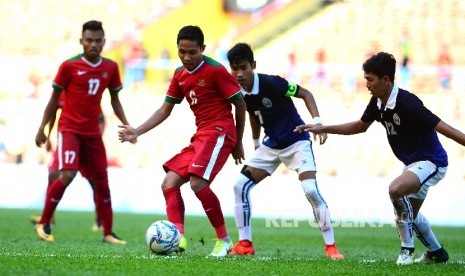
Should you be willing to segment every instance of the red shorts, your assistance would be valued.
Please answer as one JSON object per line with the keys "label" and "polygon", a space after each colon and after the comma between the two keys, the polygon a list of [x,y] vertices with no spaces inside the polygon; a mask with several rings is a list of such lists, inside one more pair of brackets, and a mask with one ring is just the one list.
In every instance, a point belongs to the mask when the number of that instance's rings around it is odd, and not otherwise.
{"label": "red shorts", "polygon": [[[51,160],[50,161],[48,164],[48,171],[50,172],[54,172],[58,171],[58,151],[57,149],[53,151]],[[89,175],[88,174],[85,169],[81,165],[79,170],[81,174],[84,178],[88,178]]]}
{"label": "red shorts", "polygon": [[191,175],[195,175],[207,180],[210,184],[222,168],[226,162],[234,147],[236,142],[223,132],[213,130],[200,133],[196,133],[191,139],[190,145],[182,150],[182,151],[166,162],[164,163],[163,167],[166,172],[171,171],[175,172],[188,181]]}
{"label": "red shorts", "polygon": [[71,170],[80,171],[83,176],[87,178],[97,175],[106,174],[107,168],[108,167],[105,147],[101,135],[93,135],[91,136],[68,132],[58,132],[58,141],[56,153],[52,161],[57,163],[58,170]]}

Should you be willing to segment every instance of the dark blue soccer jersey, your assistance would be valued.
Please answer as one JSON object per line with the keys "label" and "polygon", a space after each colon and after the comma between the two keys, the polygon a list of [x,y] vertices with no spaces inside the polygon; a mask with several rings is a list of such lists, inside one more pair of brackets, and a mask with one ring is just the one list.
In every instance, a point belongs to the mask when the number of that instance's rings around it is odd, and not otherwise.
{"label": "dark blue soccer jersey", "polygon": [[244,93],[244,99],[249,113],[264,129],[265,137],[262,143],[270,148],[279,149],[283,149],[301,140],[309,140],[309,135],[307,132],[299,133],[294,132],[295,127],[304,123],[297,111],[297,110],[290,95],[294,95],[299,88],[297,85],[288,83],[288,81],[278,76],[262,74],[258,74],[258,94],[252,94]]}
{"label": "dark blue soccer jersey", "polygon": [[378,98],[372,97],[361,119],[363,122],[372,122],[376,120],[384,125],[389,143],[396,157],[406,165],[419,161],[430,161],[439,167],[447,167],[448,163],[448,159],[447,154],[440,142],[434,129],[441,119],[424,106],[421,100],[415,95],[403,89],[398,89],[397,98],[390,98],[386,108],[382,107],[378,107]]}

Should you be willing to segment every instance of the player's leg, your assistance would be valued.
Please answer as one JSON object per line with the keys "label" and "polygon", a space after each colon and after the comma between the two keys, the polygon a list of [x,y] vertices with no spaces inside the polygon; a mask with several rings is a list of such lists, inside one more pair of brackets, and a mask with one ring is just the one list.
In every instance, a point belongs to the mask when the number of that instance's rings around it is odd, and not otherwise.
{"label": "player's leg", "polygon": [[181,192],[181,186],[187,182],[189,178],[188,167],[194,155],[193,147],[186,147],[179,153],[163,164],[163,168],[167,172],[161,186],[164,197],[165,198],[167,219],[176,225],[181,235],[181,239],[178,248],[178,252],[181,253],[187,249],[187,240],[185,237],[184,225],[185,211],[185,207]]}
{"label": "player's leg", "polygon": [[81,160],[80,169],[85,172],[86,177],[94,184],[94,194],[96,209],[99,217],[102,221],[103,242],[122,245],[126,244],[126,241],[118,237],[113,231],[113,214],[107,169],[108,168],[106,151],[101,135],[97,135],[95,136],[91,136],[81,137]]}
{"label": "player's leg", "polygon": [[245,165],[242,169],[234,185],[235,205],[234,209],[236,226],[238,230],[239,241],[234,245],[230,253],[233,255],[255,255],[255,250],[252,241],[252,225],[251,221],[252,213],[252,202],[250,197],[250,193],[253,187],[270,174],[267,171],[247,165]]}
{"label": "player's leg", "polygon": [[215,193],[210,188],[210,184],[224,165],[229,157],[235,145],[235,141],[229,138],[225,133],[219,133],[197,134],[191,145],[194,148],[195,154],[190,164],[188,169],[190,176],[190,186],[194,193],[201,203],[204,210],[211,224],[215,230],[217,238],[215,246],[212,252],[209,256],[214,257],[223,257],[228,254],[232,247],[232,242],[227,232],[224,217],[219,200]]}
{"label": "player's leg", "polygon": [[[58,166],[58,151],[54,150],[50,161],[48,164],[48,182],[45,197],[46,199],[46,196],[52,183],[58,178],[60,171],[59,173]],[[40,221],[41,216],[32,215],[30,218],[31,222],[35,225],[39,223]],[[52,217],[51,221],[52,225],[55,222],[53,217]],[[45,206],[45,201],[44,204]]]}
{"label": "player's leg", "polygon": [[181,193],[180,189],[183,184],[188,181],[176,173],[172,171],[168,171],[162,183],[162,188],[163,194],[165,198],[166,204],[166,209],[167,219],[171,222],[175,224],[182,235],[184,235],[184,223],[185,207],[183,199]]}
{"label": "player's leg", "polygon": [[238,176],[234,185],[235,205],[234,209],[236,226],[238,231],[239,241],[235,243],[230,253],[233,255],[255,255],[255,249],[252,242],[252,201],[250,195],[252,188],[268,176],[272,174],[281,163],[275,151],[263,145],[254,152],[253,156],[246,161]]}
{"label": "player's leg", "polygon": [[[399,236],[401,240],[401,248],[399,256],[396,263],[399,265],[405,265],[412,264],[414,259],[414,250],[415,252],[413,233],[413,228],[414,210],[410,201],[407,195],[413,194],[419,191],[422,185],[435,176],[438,172],[436,167],[432,162],[421,161],[412,164],[404,168],[404,172],[398,177],[392,181],[389,187],[389,193],[394,209],[396,223]],[[420,204],[417,208],[416,212],[419,211]]]}
{"label": "player's leg", "polygon": [[[95,220],[91,228],[92,231],[97,232],[101,230],[103,230],[102,225],[102,221],[100,218],[96,208],[95,209]],[[96,205],[97,197],[95,191],[95,184],[90,180],[86,177],[85,177],[88,181],[88,182],[91,187],[93,191],[93,200],[96,207]]]}
{"label": "player's leg", "polygon": [[435,236],[427,219],[420,211],[420,209],[428,193],[429,187],[436,185],[445,175],[447,168],[438,168],[438,173],[426,181],[421,187],[419,191],[408,196],[412,206],[414,215],[413,228],[417,238],[420,240],[427,249],[419,258],[415,259],[415,262],[430,263],[443,263],[448,261],[449,256],[446,250],[444,249]]}
{"label": "player's leg", "polygon": [[[97,197],[95,191],[95,185],[91,179],[90,178],[89,174],[86,170],[86,167],[80,166],[80,170],[79,170],[82,176],[83,177],[87,180],[93,192],[93,200],[96,207],[96,205]],[[91,230],[95,232],[97,232],[103,230],[102,225],[102,223],[97,210],[95,207],[95,219],[93,224],[92,225]]]}
{"label": "player's leg", "polygon": [[330,214],[329,209],[318,188],[317,182],[315,176],[315,171],[309,171],[299,174],[299,180],[301,180],[301,186],[307,199],[311,205],[313,210],[313,213],[323,237],[325,245],[325,253],[327,257],[336,260],[344,259],[344,257],[339,251],[335,241],[334,230],[332,226]]}
{"label": "player's leg", "polygon": [[63,133],[59,132],[57,141],[60,173],[58,178],[52,182],[47,192],[43,212],[40,220],[36,227],[36,233],[39,238],[45,241],[51,242],[55,241],[51,233],[50,225],[54,212],[64,193],[66,188],[74,178],[77,173],[77,170],[79,166],[79,143],[77,138],[74,134],[68,133]]}
{"label": "player's leg", "polygon": [[339,251],[335,242],[334,231],[331,222],[329,209],[318,188],[316,177],[316,168],[313,151],[309,140],[304,141],[299,141],[287,148],[280,151],[279,155],[284,164],[290,169],[296,171],[299,175],[299,179],[301,182],[301,186],[307,199],[312,207],[313,213],[323,237],[325,245],[325,252],[326,256],[332,259],[344,259],[344,257]]}

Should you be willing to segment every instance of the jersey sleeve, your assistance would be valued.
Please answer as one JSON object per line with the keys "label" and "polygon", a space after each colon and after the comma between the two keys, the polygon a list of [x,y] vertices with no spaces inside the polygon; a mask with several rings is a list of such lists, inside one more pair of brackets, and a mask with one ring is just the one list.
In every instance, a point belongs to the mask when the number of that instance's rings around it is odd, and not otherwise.
{"label": "jersey sleeve", "polygon": [[71,68],[68,62],[66,61],[61,64],[55,77],[53,81],[52,86],[54,90],[60,91],[64,90],[69,82],[70,76],[71,76],[70,72],[70,68]]}
{"label": "jersey sleeve", "polygon": [[290,97],[294,96],[295,97],[296,97],[300,88],[300,86],[294,83],[290,82],[288,82],[287,91],[285,95],[285,96]]}
{"label": "jersey sleeve", "polygon": [[403,110],[407,112],[408,114],[407,118],[417,126],[426,130],[430,130],[434,129],[441,119],[424,106],[423,102],[414,94],[411,93],[407,95],[410,98],[407,102],[409,106],[404,106]]}
{"label": "jersey sleeve", "polygon": [[362,121],[365,122],[372,122],[376,120],[379,121],[379,111],[377,107],[377,98],[373,97],[372,97],[365,110],[361,118]]}
{"label": "jersey sleeve", "polygon": [[285,79],[277,75],[274,79],[273,87],[278,91],[281,93],[284,93],[284,96],[289,97],[293,97],[297,96],[299,90],[299,86],[295,83],[289,82]]}
{"label": "jersey sleeve", "polygon": [[240,87],[237,81],[232,74],[229,73],[223,65],[219,65],[221,66],[216,67],[214,73],[214,79],[217,86],[226,99],[229,99],[239,93],[240,95]]}
{"label": "jersey sleeve", "polygon": [[123,88],[119,71],[118,66],[116,63],[112,62],[112,66],[111,70],[112,70],[111,74],[111,78],[110,82],[108,86],[110,93],[118,93]]}
{"label": "jersey sleeve", "polygon": [[165,97],[165,101],[168,102],[172,103],[177,104],[181,103],[184,98],[184,94],[183,94],[179,84],[178,75],[180,71],[178,70],[177,69],[172,78]]}

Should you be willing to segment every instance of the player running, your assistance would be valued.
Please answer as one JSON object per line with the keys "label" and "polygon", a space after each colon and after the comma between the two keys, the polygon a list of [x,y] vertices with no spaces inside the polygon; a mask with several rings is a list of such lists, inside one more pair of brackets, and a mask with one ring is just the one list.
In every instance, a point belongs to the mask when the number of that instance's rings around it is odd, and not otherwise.
{"label": "player running", "polygon": [[[227,160],[231,153],[237,164],[244,158],[242,139],[245,121],[245,106],[238,83],[228,72],[224,66],[209,57],[202,55],[205,49],[203,32],[198,26],[184,26],[179,32],[177,38],[178,55],[183,65],[174,72],[165,100],[160,108],[145,122],[135,129],[128,125],[120,126],[119,138],[123,142],[134,139],[157,126],[168,118],[176,104],[186,98],[196,119],[197,130],[191,140],[190,144],[163,165],[166,175],[162,184],[162,188],[166,203],[166,209],[168,220],[175,224],[184,236],[184,220],[185,208],[180,188],[187,182],[201,203],[208,218],[216,233],[217,239],[213,250],[209,256],[216,257],[225,257],[232,248],[232,242],[227,232],[223,214],[217,195],[209,188],[212,182]],[[187,244],[187,240],[183,235],[179,247],[179,251],[185,251]],[[235,105],[235,119],[232,114],[232,105]]]}
{"label": "player running", "polygon": [[[304,123],[295,107],[291,96],[304,101],[316,124],[321,124],[317,105],[311,92],[278,76],[273,76],[254,72],[256,63],[252,49],[248,44],[238,43],[228,51],[227,55],[233,76],[239,81],[246,104],[256,150],[253,156],[247,160],[234,186],[235,200],[235,219],[239,234],[239,242],[234,245],[231,254],[240,255],[255,255],[255,250],[252,242],[251,213],[251,205],[250,192],[253,187],[275,171],[282,162],[290,169],[296,171],[303,190],[306,197],[312,206],[314,215],[319,225],[325,244],[325,255],[332,259],[344,259],[336,245],[328,207],[318,189],[316,178],[316,169],[311,141],[308,133],[293,133],[294,128]],[[321,145],[326,141],[327,135],[323,133],[318,135]],[[261,127],[265,130],[265,137],[262,143],[259,142]]]}
{"label": "player running", "polygon": [[[436,238],[427,219],[419,210],[422,205],[430,187],[435,185],[444,178],[448,165],[448,156],[438,138],[438,132],[460,144],[465,146],[465,134],[447,124],[425,107],[420,99],[415,95],[397,86],[394,82],[396,67],[396,61],[393,55],[385,52],[380,52],[367,59],[363,66],[364,76],[366,80],[366,85],[372,96],[360,120],[343,124],[326,126],[318,125],[301,125],[296,128],[296,132],[329,133],[347,135],[362,133],[366,131],[374,121],[378,121],[384,126],[389,143],[394,154],[404,165],[402,173],[389,184],[389,195],[395,211],[395,220],[401,243],[400,253],[396,261],[397,265],[408,265],[414,262],[433,263],[442,263],[447,262],[449,258],[448,254]],[[426,252],[419,258],[414,261],[414,242],[413,231],[417,237],[427,248]]]}

